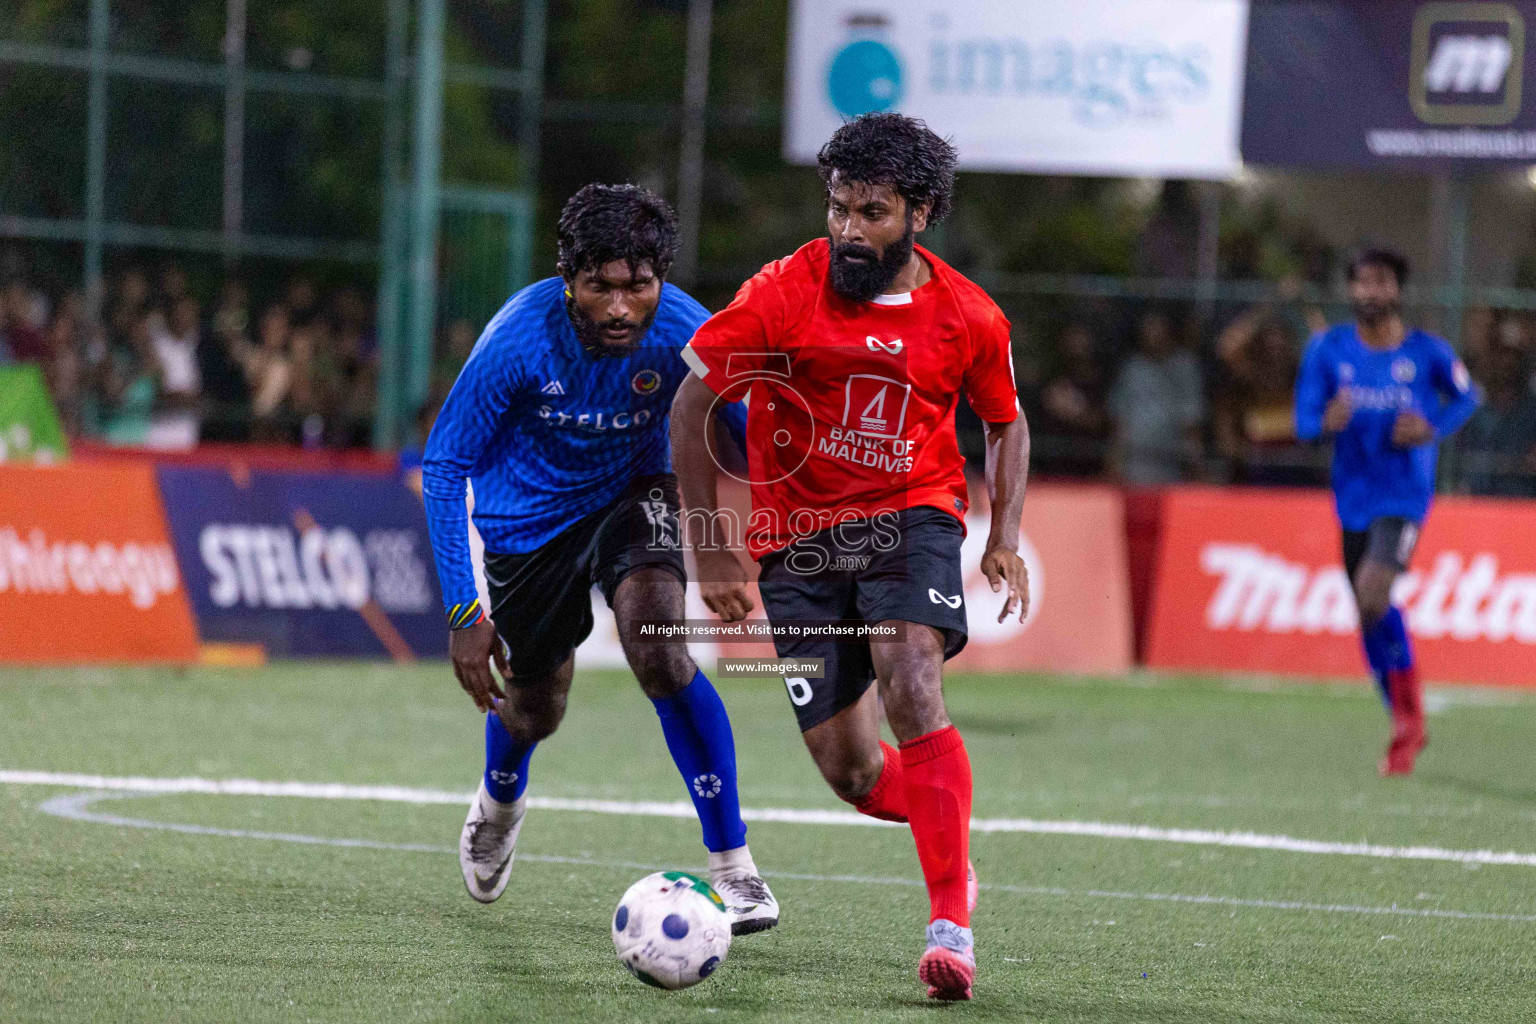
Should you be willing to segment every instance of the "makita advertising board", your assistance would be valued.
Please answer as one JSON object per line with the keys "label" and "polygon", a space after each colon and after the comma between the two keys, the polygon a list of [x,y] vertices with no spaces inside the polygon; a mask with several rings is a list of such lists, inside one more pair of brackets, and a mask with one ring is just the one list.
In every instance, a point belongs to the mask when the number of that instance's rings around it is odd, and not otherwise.
{"label": "makita advertising board", "polygon": [[316,474],[163,467],[157,471],[178,560],[203,641],[260,644],[269,656],[387,656],[399,661],[445,655],[447,635],[421,501],[394,477],[354,474]]}
{"label": "makita advertising board", "polygon": [[[1152,667],[1266,672],[1331,677],[1366,676],[1355,606],[1341,563],[1339,528],[1326,492],[1176,488],[1167,493],[1146,662]],[[1446,497],[1433,506],[1408,572],[1398,582],[1393,599],[1403,608],[1421,668],[1428,680],[1536,687],[1536,504]]]}
{"label": "makita advertising board", "polygon": [[1529,29],[1536,26],[1536,2],[1414,2],[1410,0],[1253,0],[1249,15],[1248,63],[1243,95],[1242,156],[1249,163],[1280,165],[1430,166],[1459,163],[1536,162],[1536,88],[1526,56]]}

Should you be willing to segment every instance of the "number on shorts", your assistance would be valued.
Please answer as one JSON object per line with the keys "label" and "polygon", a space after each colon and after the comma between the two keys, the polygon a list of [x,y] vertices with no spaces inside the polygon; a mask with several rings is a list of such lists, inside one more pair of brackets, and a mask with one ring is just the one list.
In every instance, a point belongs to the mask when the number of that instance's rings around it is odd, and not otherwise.
{"label": "number on shorts", "polygon": [[812,698],[812,691],[808,680],[803,677],[785,677],[785,683],[792,703],[798,707],[806,705]]}

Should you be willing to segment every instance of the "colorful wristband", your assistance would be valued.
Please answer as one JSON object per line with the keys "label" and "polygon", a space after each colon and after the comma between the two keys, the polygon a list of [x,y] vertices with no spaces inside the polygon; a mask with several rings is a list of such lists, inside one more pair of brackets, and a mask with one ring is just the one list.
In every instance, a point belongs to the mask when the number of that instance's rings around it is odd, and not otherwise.
{"label": "colorful wristband", "polygon": [[467,604],[457,604],[447,611],[450,628],[455,630],[469,627],[486,620],[486,616],[477,599]]}

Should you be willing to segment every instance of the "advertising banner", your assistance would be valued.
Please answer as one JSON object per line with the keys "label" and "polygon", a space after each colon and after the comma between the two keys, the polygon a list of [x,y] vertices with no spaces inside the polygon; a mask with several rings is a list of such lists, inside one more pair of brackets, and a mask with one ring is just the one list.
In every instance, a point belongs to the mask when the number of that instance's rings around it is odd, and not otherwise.
{"label": "advertising banner", "polygon": [[421,502],[395,478],[364,475],[232,471],[202,468],[160,467],[158,473],[176,549],[202,638],[206,641],[262,645],[269,656],[388,656],[398,661],[446,656],[447,635]]}
{"label": "advertising banner", "polygon": [[149,467],[44,467],[0,466],[0,662],[44,663],[191,662],[197,658],[197,639],[152,471]]}
{"label": "advertising banner", "polygon": [[1016,0],[794,0],[788,66],[785,154],[792,163],[810,163],[838,125],[865,112],[894,110],[924,119],[936,132],[954,141],[964,169],[1117,176],[1227,178],[1237,171],[1247,0],[1077,0],[1071,3],[1021,3]]}
{"label": "advertising banner", "polygon": [[965,575],[969,644],[948,666],[955,671],[1002,672],[1043,671],[1082,674],[1111,674],[1130,670],[1133,662],[1133,633],[1126,554],[1124,500],[1118,489],[1096,486],[1032,485],[1026,499],[1020,550],[1030,574],[1031,610],[1023,625],[1015,617],[1001,624],[996,621],[1002,602],[978,568],[990,527],[984,494],[974,496],[962,558]]}
{"label": "advertising banner", "polygon": [[1254,0],[1251,10],[1242,135],[1243,159],[1259,164],[1427,167],[1460,162],[1536,162],[1536,94],[1526,53],[1528,27],[1536,25],[1536,2],[1445,2],[1441,0],[1359,0],[1348,4],[1321,0]]}
{"label": "advertising banner", "polygon": [[0,462],[32,462],[43,464],[62,462],[68,457],[69,449],[39,366],[29,363],[12,366],[0,366]]}
{"label": "advertising banner", "polygon": [[[1147,661],[1153,667],[1250,671],[1334,677],[1366,675],[1353,598],[1341,564],[1340,534],[1327,493],[1177,488],[1167,494]],[[1427,521],[1409,571],[1400,580],[1393,598],[1403,609],[1423,674],[1432,681],[1536,687],[1536,505],[1483,499],[1445,498],[1436,503]]]}

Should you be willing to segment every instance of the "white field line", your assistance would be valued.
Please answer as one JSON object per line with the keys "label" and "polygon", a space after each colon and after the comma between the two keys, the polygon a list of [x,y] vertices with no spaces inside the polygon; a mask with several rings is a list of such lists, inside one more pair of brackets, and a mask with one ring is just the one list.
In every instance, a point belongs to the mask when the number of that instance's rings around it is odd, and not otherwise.
{"label": "white field line", "polygon": [[[1140,901],[1319,913],[1521,923],[1536,923],[1536,915],[1527,915],[1408,907],[1318,903],[1288,900],[1269,900],[1208,895],[1102,890],[1074,890],[1065,888],[982,883],[980,889],[1020,895]],[[447,856],[457,852],[455,846],[402,843],[211,827],[120,816],[92,809],[96,801],[139,795],[132,791],[103,792],[99,790],[54,797],[38,805],[41,812],[75,821],[186,834],[387,851],[428,853]],[[896,877],[765,872],[770,879],[909,887],[923,887],[921,880]],[[547,855],[522,854],[521,861],[597,868],[647,871],[666,870],[664,865]]]}
{"label": "white field line", "polygon": [[[1482,865],[1536,867],[1536,853],[1488,850],[1461,850],[1427,846],[1394,846],[1370,843],[1317,840],[1273,834],[1068,820],[981,819],[971,820],[972,833],[1024,833],[1172,843],[1310,854],[1434,861]],[[56,772],[0,770],[0,784],[53,786],[154,794],[238,795],[350,800],[371,800],[415,804],[466,805],[472,794],[394,786],[369,786],[334,783],[274,782],[234,779],[116,777]],[[529,807],[544,810],[692,819],[696,813],[691,803],[529,797]],[[837,826],[905,828],[899,824],[873,819],[852,811],[784,808],[742,809],[745,821]]]}

